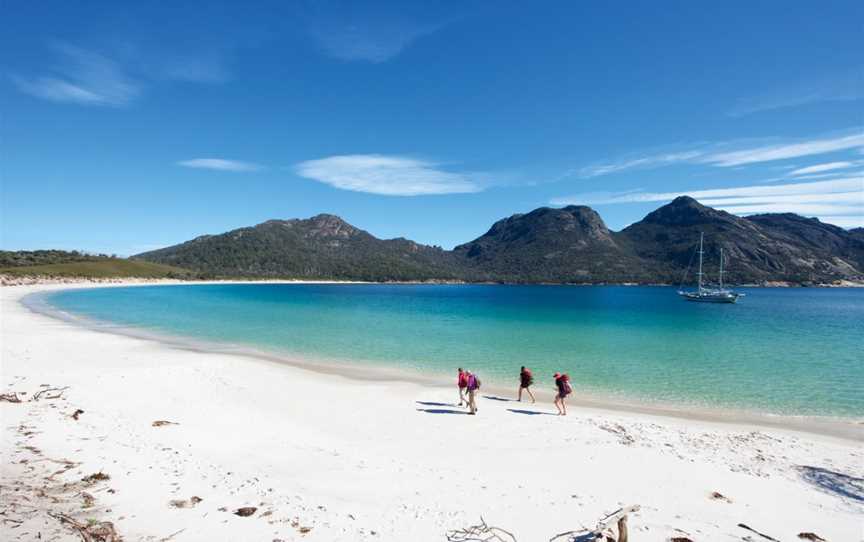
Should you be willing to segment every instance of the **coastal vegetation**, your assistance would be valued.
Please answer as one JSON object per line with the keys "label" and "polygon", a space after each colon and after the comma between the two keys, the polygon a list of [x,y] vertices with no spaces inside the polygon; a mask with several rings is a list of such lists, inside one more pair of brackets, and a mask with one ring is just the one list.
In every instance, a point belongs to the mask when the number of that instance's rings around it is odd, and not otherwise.
{"label": "coastal vegetation", "polygon": [[173,266],[139,260],[128,259],[113,257],[86,258],[80,261],[69,261],[31,265],[24,265],[5,267],[0,268],[0,275],[14,277],[86,278],[91,279],[122,278],[173,279],[186,279],[205,278],[201,273],[193,272]]}
{"label": "coastal vegetation", "polygon": [[98,261],[115,258],[117,257],[104,254],[90,254],[78,251],[52,250],[36,250],[34,251],[0,251],[0,268],[33,266],[53,264],[61,264],[77,262],[87,262]]}

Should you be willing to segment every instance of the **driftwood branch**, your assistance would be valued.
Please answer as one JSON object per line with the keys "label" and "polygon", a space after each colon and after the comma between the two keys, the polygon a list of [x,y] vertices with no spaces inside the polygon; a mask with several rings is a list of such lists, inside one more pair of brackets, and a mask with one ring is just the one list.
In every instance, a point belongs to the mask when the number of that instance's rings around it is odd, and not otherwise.
{"label": "driftwood branch", "polygon": [[111,522],[92,522],[85,524],[79,522],[67,515],[60,513],[47,512],[48,514],[58,520],[63,524],[67,525],[74,529],[79,535],[83,542],[122,542],[122,538],[117,534]]}
{"label": "driftwood branch", "polygon": [[[627,518],[628,514],[636,512],[640,509],[640,505],[633,505],[627,507],[621,508],[605,516],[599,520],[595,528],[591,530],[584,528],[558,534],[551,538],[549,542],[563,541],[570,542],[587,542],[597,540],[610,540],[614,542],[628,542],[628,537]],[[612,525],[617,525],[618,532],[617,537],[611,529]]]}
{"label": "driftwood branch", "polygon": [[[30,401],[37,401],[43,398],[46,399],[56,399],[62,397],[63,393],[69,388],[68,386],[60,388],[46,388],[39,391],[34,394],[30,399]],[[47,395],[51,392],[56,392],[52,395]]]}
{"label": "driftwood branch", "polygon": [[460,529],[449,531],[446,535],[448,542],[517,542],[515,536],[511,533],[501,528],[493,526],[489,526],[481,516],[480,520],[480,524]]}
{"label": "driftwood branch", "polygon": [[21,403],[22,401],[17,392],[10,392],[8,393],[0,394],[0,402]]}
{"label": "driftwood branch", "polygon": [[758,535],[763,538],[772,542],[780,542],[779,540],[768,535],[760,532],[742,523],[738,523],[738,527],[742,528]]}

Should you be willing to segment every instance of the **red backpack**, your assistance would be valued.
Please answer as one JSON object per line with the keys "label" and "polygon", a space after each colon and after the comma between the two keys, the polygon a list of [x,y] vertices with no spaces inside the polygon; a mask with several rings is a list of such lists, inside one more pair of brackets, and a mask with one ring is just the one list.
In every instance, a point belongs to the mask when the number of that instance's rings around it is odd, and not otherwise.
{"label": "red backpack", "polygon": [[570,384],[570,382],[569,375],[565,374],[561,376],[562,384],[562,388],[565,394],[566,395],[570,395],[568,394],[572,393],[572,388]]}

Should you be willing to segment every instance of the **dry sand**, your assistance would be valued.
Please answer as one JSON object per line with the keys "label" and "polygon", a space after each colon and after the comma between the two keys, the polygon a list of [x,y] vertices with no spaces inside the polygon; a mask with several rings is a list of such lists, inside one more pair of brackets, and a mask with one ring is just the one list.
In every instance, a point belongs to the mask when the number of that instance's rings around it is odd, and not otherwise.
{"label": "dry sand", "polygon": [[[410,382],[361,380],[294,367],[242,355],[197,352],[139,338],[102,333],[32,312],[19,303],[23,295],[60,286],[35,285],[0,288],[0,392],[27,392],[22,403],[0,402],[2,421],[2,487],[0,491],[0,540],[82,540],[73,527],[57,518],[62,512],[82,525],[110,521],[126,541],[307,540],[445,540],[445,532],[479,522],[479,516],[514,533],[519,541],[546,540],[558,533],[594,524],[601,516],[624,505],[639,504],[642,510],[630,516],[631,542],[687,537],[693,540],[768,540],[738,526],[742,523],[779,540],[798,540],[798,533],[813,532],[830,541],[864,541],[864,453],[861,433],[845,439],[747,423],[734,424],[576,406],[567,417],[554,417],[551,403],[526,404],[481,397],[476,418],[454,406],[455,390]],[[28,401],[43,385],[65,389],[59,398]],[[256,507],[249,517],[234,515],[240,507]],[[106,480],[81,480],[100,471]]]}

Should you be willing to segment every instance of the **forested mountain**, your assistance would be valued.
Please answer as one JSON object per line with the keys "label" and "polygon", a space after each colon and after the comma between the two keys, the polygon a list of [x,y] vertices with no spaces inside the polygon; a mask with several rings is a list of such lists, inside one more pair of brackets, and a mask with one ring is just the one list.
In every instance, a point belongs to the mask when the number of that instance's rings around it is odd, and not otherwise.
{"label": "forested mountain", "polygon": [[137,255],[141,259],[191,269],[222,277],[280,277],[383,281],[439,280],[460,280],[473,277],[472,273],[456,255],[440,248],[423,245],[404,239],[381,240],[333,215],[321,214],[309,219],[271,220],[252,227],[242,228],[218,235],[205,235],[182,244]]}
{"label": "forested mountain", "polygon": [[616,282],[639,280],[646,281],[656,280],[656,273],[630,251],[624,248],[593,209],[583,206],[569,206],[564,208],[540,208],[526,214],[518,214],[496,222],[487,233],[475,240],[456,247],[453,251],[467,261],[472,269],[476,269],[490,280],[513,282]]}
{"label": "forested mountain", "polygon": [[497,221],[485,235],[448,251],[402,239],[381,240],[337,217],[324,214],[303,220],[275,220],[217,235],[206,235],[182,244],[141,254],[135,258],[181,267],[217,277],[280,277],[386,281],[439,280],[564,283],[677,283],[692,260],[700,232],[705,234],[706,273],[713,276],[717,271],[720,247],[724,252],[729,281],[743,283],[779,281],[814,283],[864,279],[864,235],[793,214],[775,214],[740,217],[707,207],[688,197],[680,197],[619,232],[610,231],[595,211],[588,207],[541,208]]}
{"label": "forested mountain", "polygon": [[812,282],[828,282],[836,279],[861,277],[864,273],[861,257],[862,246],[860,241],[841,228],[791,214],[776,214],[741,217],[707,207],[688,197],[680,197],[618,233],[616,237],[639,257],[666,267],[666,271],[673,274],[686,267],[693,254],[693,247],[702,231],[705,235],[705,259],[709,273],[714,273],[719,266],[719,251],[723,248],[729,280],[736,282],[790,281],[799,283]]}

